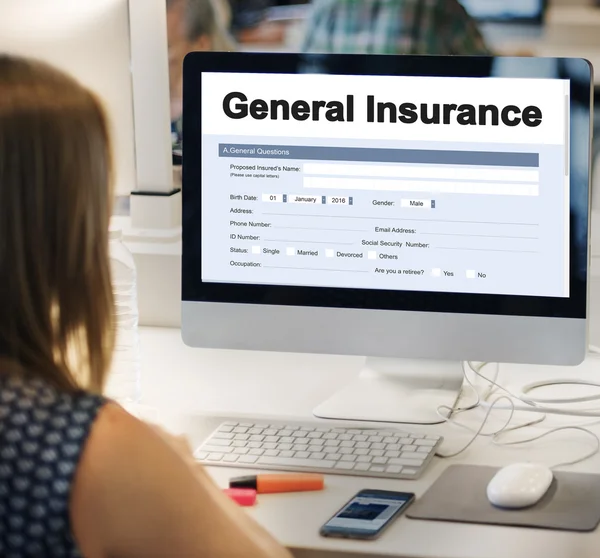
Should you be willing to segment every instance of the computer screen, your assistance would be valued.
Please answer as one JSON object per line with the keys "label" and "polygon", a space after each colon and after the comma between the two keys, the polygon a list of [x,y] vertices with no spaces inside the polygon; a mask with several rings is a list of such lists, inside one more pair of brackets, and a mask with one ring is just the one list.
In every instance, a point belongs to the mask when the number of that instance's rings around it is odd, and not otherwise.
{"label": "computer screen", "polygon": [[569,81],[564,80],[443,77],[252,74],[207,72],[202,74],[202,282],[358,289],[532,296],[564,298],[569,296],[569,201],[568,135]]}
{"label": "computer screen", "polygon": [[459,0],[471,16],[480,21],[512,21],[517,20],[542,22],[547,3],[547,0]]}
{"label": "computer screen", "polygon": [[[382,56],[193,54],[186,61],[184,77],[184,252],[183,257],[184,333],[191,344],[339,353],[503,361],[577,360],[584,352],[587,278],[587,248],[591,74],[585,61]],[[574,330],[559,335],[560,351],[541,355],[535,344],[553,337],[563,326]],[[199,321],[207,313],[222,324],[211,331]],[[250,319],[253,328],[241,326]]]}

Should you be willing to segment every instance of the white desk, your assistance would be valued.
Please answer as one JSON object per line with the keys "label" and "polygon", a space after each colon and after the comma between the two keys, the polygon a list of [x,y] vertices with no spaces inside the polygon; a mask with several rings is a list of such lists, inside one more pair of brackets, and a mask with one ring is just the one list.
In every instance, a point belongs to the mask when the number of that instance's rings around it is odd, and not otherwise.
{"label": "white desk", "polygon": [[[279,540],[301,557],[392,556],[408,558],[594,558],[600,554],[600,531],[587,535],[533,530],[418,521],[401,518],[378,541],[365,543],[322,539],[318,534],[318,528],[333,512],[359,489],[374,488],[413,491],[420,497],[448,464],[455,463],[502,465],[532,457],[551,465],[570,452],[586,453],[592,442],[584,435],[561,433],[543,441],[517,449],[495,447],[486,439],[481,439],[459,459],[435,461],[421,481],[394,481],[338,476],[328,476],[326,490],[321,493],[262,496],[258,506],[249,512]],[[313,407],[357,374],[362,362],[361,358],[193,350],[182,345],[178,330],[158,329],[142,329],[142,338],[145,402],[158,408],[164,425],[173,430],[187,433],[197,443],[204,419],[196,415],[203,413],[257,418],[310,419]],[[561,371],[535,367],[505,366],[501,378],[503,382],[516,378],[530,380],[543,375],[564,376]],[[417,430],[441,432],[446,438],[446,449],[459,448],[470,435],[459,428],[445,425],[441,427],[410,427]],[[600,378],[600,358],[586,363],[575,374],[579,377]],[[226,486],[228,477],[246,473],[240,469],[212,468],[211,473],[222,486]],[[570,470],[592,472],[600,471],[600,455]],[[546,426],[565,423],[562,419],[550,418]],[[471,415],[472,425],[477,426],[482,414]]]}

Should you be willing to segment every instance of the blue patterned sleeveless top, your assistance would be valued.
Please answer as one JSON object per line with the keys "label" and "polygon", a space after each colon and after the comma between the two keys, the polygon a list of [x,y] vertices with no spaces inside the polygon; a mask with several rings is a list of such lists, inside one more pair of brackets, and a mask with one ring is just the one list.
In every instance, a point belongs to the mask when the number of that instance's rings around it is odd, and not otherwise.
{"label": "blue patterned sleeveless top", "polygon": [[71,488],[79,459],[97,413],[105,402],[103,398],[82,392],[74,395],[59,392],[39,379],[0,375],[0,557],[5,558],[80,558],[81,554],[72,535],[69,508]]}

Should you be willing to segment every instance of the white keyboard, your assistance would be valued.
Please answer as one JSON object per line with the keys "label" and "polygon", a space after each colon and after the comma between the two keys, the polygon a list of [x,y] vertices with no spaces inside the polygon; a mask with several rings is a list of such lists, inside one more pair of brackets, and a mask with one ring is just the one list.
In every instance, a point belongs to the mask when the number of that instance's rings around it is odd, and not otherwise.
{"label": "white keyboard", "polygon": [[424,435],[389,429],[331,428],[315,425],[238,422],[227,421],[221,424],[195,452],[195,458],[207,465],[350,475],[402,479],[417,479],[428,465],[442,441],[441,437]]}

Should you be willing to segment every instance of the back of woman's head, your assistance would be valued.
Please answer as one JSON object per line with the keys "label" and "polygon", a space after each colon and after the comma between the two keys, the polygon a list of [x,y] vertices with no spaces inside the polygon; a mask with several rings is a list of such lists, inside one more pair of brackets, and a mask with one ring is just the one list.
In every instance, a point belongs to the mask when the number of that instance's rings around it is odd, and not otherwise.
{"label": "back of woman's head", "polygon": [[106,122],[102,108],[94,96],[70,77],[44,64],[13,57],[0,55],[0,357],[2,363],[44,378],[60,389],[73,390],[82,387],[100,391],[110,361],[113,343],[112,298],[108,257],[108,230],[111,207],[110,146]]}

